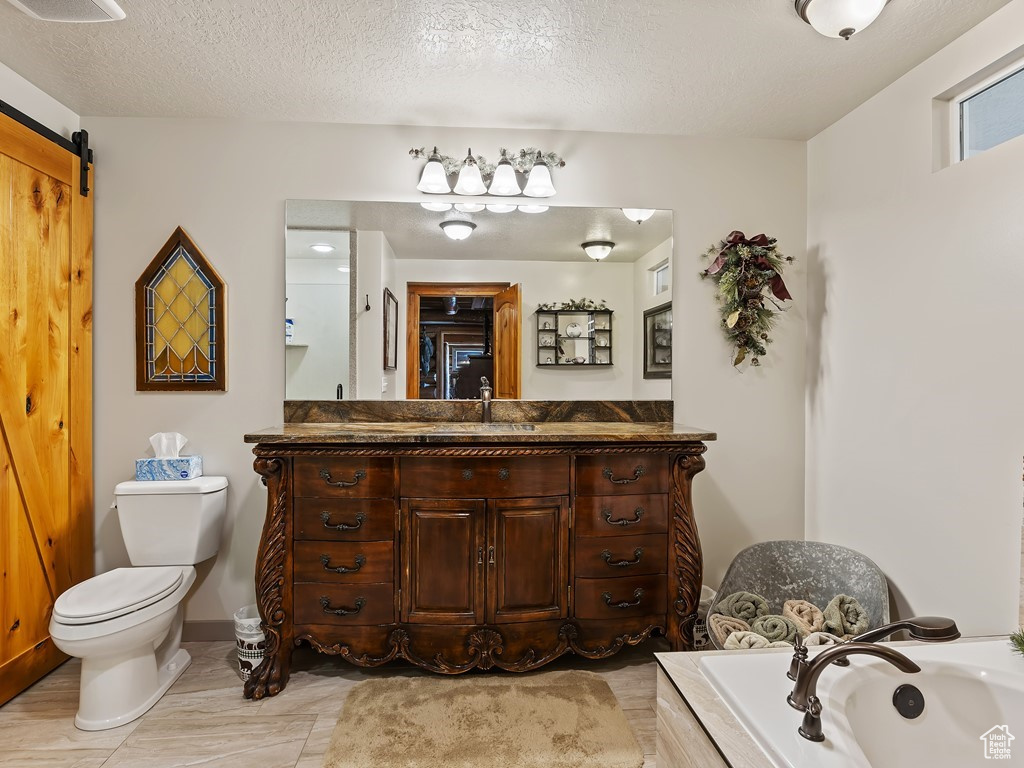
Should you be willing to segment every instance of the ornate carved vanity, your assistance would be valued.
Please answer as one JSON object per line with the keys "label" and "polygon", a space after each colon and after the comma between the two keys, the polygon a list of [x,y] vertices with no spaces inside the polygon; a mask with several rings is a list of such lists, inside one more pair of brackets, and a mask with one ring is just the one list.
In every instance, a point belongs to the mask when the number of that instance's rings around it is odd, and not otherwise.
{"label": "ornate carved vanity", "polygon": [[360,666],[377,666],[399,658],[438,673],[456,674],[475,668],[526,672],[569,652],[588,658],[603,658],[661,632],[676,650],[690,648],[702,574],[701,552],[691,502],[691,479],[704,468],[703,453],[715,434],[671,424],[671,403],[579,403],[589,421],[577,421],[582,411],[562,402],[495,401],[495,424],[480,425],[478,403],[392,402],[383,420],[377,406],[351,401],[334,404],[288,403],[285,425],[246,436],[268,490],[267,513],[256,566],[257,598],[266,633],[266,656],[244,687],[249,699],[275,695],[287,684],[292,649],[301,642]]}

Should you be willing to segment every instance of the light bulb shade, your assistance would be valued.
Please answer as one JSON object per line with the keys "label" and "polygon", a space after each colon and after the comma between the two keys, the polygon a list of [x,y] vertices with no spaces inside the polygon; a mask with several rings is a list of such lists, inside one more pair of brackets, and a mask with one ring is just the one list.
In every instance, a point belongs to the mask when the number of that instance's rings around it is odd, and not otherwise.
{"label": "light bulb shade", "polygon": [[462,195],[482,195],[486,193],[487,189],[483,182],[479,167],[472,155],[470,150],[459,172],[457,182],[453,191],[457,194]]}
{"label": "light bulb shade", "polygon": [[871,24],[880,14],[888,0],[796,0],[795,4],[797,13],[818,32],[826,37],[848,39],[854,34],[861,31]]}
{"label": "light bulb shade", "polygon": [[629,220],[634,221],[638,224],[641,224],[652,217],[655,213],[655,209],[623,208],[622,211]]}
{"label": "light bulb shade", "polygon": [[527,183],[521,192],[526,196],[540,198],[549,197],[554,195],[556,191],[552,183],[550,170],[545,162],[539,160],[532,168],[529,173]]}
{"label": "light bulb shade", "polygon": [[329,244],[325,243],[316,243],[309,246],[313,251],[320,253],[327,253],[335,251],[335,247]]}
{"label": "light bulb shade", "polygon": [[417,186],[417,190],[430,194],[448,194],[451,190],[443,164],[435,147],[434,152],[429,156],[428,161],[422,172],[420,181]]}
{"label": "light bulb shade", "polygon": [[507,158],[503,157],[499,162],[495,170],[490,186],[488,190],[489,194],[497,196],[513,196],[521,194],[521,189],[513,167]]}
{"label": "light bulb shade", "polygon": [[520,212],[533,214],[546,212],[549,208],[549,206],[537,204],[525,204],[516,206]]}
{"label": "light bulb shade", "polygon": [[470,236],[477,225],[473,222],[458,220],[449,220],[440,223],[440,226],[446,236],[453,240],[464,240]]}
{"label": "light bulb shade", "polygon": [[505,213],[515,211],[517,207],[515,204],[503,203],[501,204],[487,204],[486,209],[491,212],[496,213]]}
{"label": "light bulb shade", "polygon": [[610,254],[616,243],[609,241],[587,241],[580,245],[589,257],[596,261],[602,260]]}
{"label": "light bulb shade", "polygon": [[484,210],[485,205],[481,203],[455,203],[454,208],[459,211],[466,213],[475,213]]}
{"label": "light bulb shade", "polygon": [[452,204],[440,202],[430,203],[424,202],[426,203],[420,203],[421,207],[429,211],[436,212],[445,212],[452,209]]}

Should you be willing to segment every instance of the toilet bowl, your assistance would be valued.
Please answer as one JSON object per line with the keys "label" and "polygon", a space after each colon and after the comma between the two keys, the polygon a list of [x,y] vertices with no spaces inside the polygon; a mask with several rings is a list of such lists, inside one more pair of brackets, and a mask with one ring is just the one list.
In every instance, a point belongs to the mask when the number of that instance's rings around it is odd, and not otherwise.
{"label": "toilet bowl", "polygon": [[184,599],[197,576],[193,565],[216,554],[226,505],[226,477],[204,477],[186,481],[133,482],[119,484],[115,493],[122,532],[133,567],[114,569],[67,589],[55,602],[49,630],[55,646],[66,654],[82,659],[79,709],[74,722],[79,729],[90,731],[109,729],[134,720],[149,710],[188,667],[191,657],[180,646]]}

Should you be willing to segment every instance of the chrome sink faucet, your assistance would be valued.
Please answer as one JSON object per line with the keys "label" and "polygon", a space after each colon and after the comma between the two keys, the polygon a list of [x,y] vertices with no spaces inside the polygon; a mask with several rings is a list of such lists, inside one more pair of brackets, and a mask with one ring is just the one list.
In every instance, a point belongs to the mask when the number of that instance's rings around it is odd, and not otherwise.
{"label": "chrome sink faucet", "polygon": [[795,680],[795,685],[787,700],[792,707],[804,713],[803,723],[798,730],[799,734],[809,740],[819,742],[825,739],[821,727],[822,704],[816,695],[816,683],[819,676],[830,664],[848,665],[848,656],[860,654],[875,656],[892,664],[905,673],[917,673],[921,667],[901,653],[888,646],[878,645],[874,643],[900,630],[906,630],[911,639],[927,642],[953,641],[961,636],[954,620],[942,617],[916,617],[884,625],[856,636],[850,640],[827,648],[819,653],[811,661],[807,660],[807,648],[798,641],[790,667],[789,677]]}
{"label": "chrome sink faucet", "polygon": [[492,389],[486,376],[481,378],[480,398],[482,405],[482,419],[481,423],[488,424],[492,422],[491,408],[492,396]]}

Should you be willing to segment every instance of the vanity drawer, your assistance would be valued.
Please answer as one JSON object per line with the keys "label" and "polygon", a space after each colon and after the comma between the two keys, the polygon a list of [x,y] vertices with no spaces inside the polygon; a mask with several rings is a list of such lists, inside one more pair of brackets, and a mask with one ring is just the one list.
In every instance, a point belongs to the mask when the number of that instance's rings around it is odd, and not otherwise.
{"label": "vanity drawer", "polygon": [[389,582],[394,580],[394,544],[390,541],[354,542],[323,542],[303,541],[294,543],[293,559],[294,577],[295,582],[351,583],[370,583]]}
{"label": "vanity drawer", "polygon": [[579,619],[612,619],[622,617],[655,615],[666,613],[666,576],[662,574],[632,577],[596,579],[580,578],[575,579],[575,617]]}
{"label": "vanity drawer", "polygon": [[336,585],[332,584],[300,583],[294,585],[294,623],[299,624],[366,625],[394,623],[394,583],[354,584]]}
{"label": "vanity drawer", "polygon": [[394,460],[389,458],[343,457],[296,457],[294,461],[294,495],[301,497],[324,498],[381,498],[394,496]]}
{"label": "vanity drawer", "polygon": [[577,496],[575,502],[575,524],[577,536],[588,536],[631,535],[653,533],[663,533],[667,531],[668,511],[668,494],[649,494],[645,495],[604,496]]}
{"label": "vanity drawer", "polygon": [[502,498],[564,496],[569,494],[569,456],[547,456],[542,457],[480,458],[405,457],[401,458],[401,496],[424,498]]}
{"label": "vanity drawer", "polygon": [[607,454],[605,455],[580,456],[576,459],[577,493],[591,495],[667,493],[669,489],[669,459],[667,454]]}
{"label": "vanity drawer", "polygon": [[666,573],[667,543],[665,534],[580,538],[575,541],[574,572],[577,577],[614,577]]}
{"label": "vanity drawer", "polygon": [[328,541],[356,541],[393,540],[396,520],[396,509],[393,499],[327,499],[295,498],[294,503],[294,525],[293,538]]}

